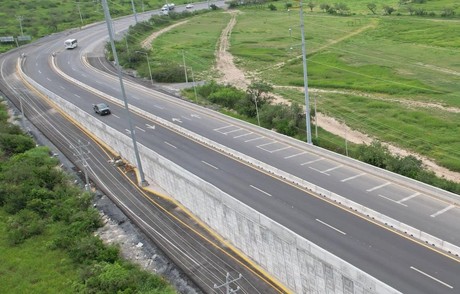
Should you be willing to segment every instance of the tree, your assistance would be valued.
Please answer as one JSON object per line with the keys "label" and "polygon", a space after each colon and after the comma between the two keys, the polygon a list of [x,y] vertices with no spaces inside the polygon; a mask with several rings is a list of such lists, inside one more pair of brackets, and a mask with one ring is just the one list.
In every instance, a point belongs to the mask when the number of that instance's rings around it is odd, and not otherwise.
{"label": "tree", "polygon": [[277,9],[275,5],[271,3],[271,4],[268,5],[268,8],[272,11],[276,11]]}
{"label": "tree", "polygon": [[335,11],[337,12],[341,15],[346,15],[350,14],[350,10],[346,4],[344,3],[338,3],[334,4]]}
{"label": "tree", "polygon": [[384,5],[383,8],[385,14],[387,15],[391,15],[395,10],[393,7],[386,5]]}
{"label": "tree", "polygon": [[377,5],[374,3],[369,3],[368,2],[367,7],[375,16],[376,13]]}
{"label": "tree", "polygon": [[324,12],[328,12],[328,11],[330,7],[330,5],[325,3],[321,3],[323,4],[320,4],[320,9],[324,11]]}
{"label": "tree", "polygon": [[307,3],[307,5],[310,9],[311,13],[313,10],[313,8],[317,5],[313,2],[311,1]]}

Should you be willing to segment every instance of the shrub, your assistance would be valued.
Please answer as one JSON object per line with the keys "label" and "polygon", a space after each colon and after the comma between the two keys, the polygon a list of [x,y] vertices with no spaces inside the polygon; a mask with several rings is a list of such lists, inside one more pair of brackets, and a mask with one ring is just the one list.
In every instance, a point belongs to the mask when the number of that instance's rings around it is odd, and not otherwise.
{"label": "shrub", "polygon": [[19,244],[23,242],[32,236],[41,234],[43,232],[45,225],[45,221],[42,220],[40,216],[36,213],[27,209],[24,209],[14,215],[9,217],[7,223],[7,239],[10,244],[14,245]]}

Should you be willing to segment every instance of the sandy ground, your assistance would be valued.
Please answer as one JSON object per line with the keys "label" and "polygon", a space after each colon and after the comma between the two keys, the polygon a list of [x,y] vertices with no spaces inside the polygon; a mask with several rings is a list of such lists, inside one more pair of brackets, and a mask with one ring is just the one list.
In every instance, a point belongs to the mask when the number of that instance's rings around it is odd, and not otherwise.
{"label": "sandy ground", "polygon": [[141,42],[141,47],[147,50],[150,50],[152,47],[152,41],[160,35],[176,27],[184,24],[188,22],[188,20],[185,20],[172,25],[167,27],[163,29],[153,33]]}

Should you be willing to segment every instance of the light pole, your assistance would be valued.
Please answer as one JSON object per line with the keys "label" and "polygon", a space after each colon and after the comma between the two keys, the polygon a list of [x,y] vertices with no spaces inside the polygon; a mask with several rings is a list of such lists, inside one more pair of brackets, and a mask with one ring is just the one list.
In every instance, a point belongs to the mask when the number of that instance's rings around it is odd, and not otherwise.
{"label": "light pole", "polygon": [[256,114],[259,127],[260,125],[260,121],[258,107],[257,97],[254,97],[254,99],[256,110]]}
{"label": "light pole", "polygon": [[138,22],[137,15],[135,7],[133,0],[131,0],[132,8],[135,20],[136,25]]}
{"label": "light pole", "polygon": [[75,3],[77,4],[77,6],[81,22],[81,26],[83,26],[83,22],[82,15],[80,7],[80,3],[79,2]]}
{"label": "light pole", "polygon": [[305,101],[305,105],[306,111],[305,109],[306,117],[306,125],[307,143],[312,145],[310,118],[309,96],[308,89],[307,66],[306,55],[306,49],[304,31],[304,21],[303,16],[302,1],[299,1],[300,5],[300,17],[301,29],[302,51],[303,67],[304,83]]}
{"label": "light pole", "polygon": [[145,179],[141,161],[138,149],[134,130],[128,103],[124,86],[123,81],[121,67],[119,63],[113,36],[113,29],[110,14],[107,3],[107,0],[102,0],[102,4],[104,11],[105,18],[107,25],[110,41],[111,46],[117,70],[119,80],[127,118],[128,122],[135,155],[139,171],[140,179],[140,183],[138,183],[142,186],[147,186],[148,182]]}
{"label": "light pole", "polygon": [[153,78],[150,65],[149,60],[148,53],[141,51],[134,51],[137,53],[146,55],[147,62],[148,66],[149,72],[151,83],[153,86]]}
{"label": "light pole", "polygon": [[18,22],[19,20],[20,26],[21,36],[25,35],[23,33],[23,31],[22,22],[24,18],[23,16],[17,16]]}

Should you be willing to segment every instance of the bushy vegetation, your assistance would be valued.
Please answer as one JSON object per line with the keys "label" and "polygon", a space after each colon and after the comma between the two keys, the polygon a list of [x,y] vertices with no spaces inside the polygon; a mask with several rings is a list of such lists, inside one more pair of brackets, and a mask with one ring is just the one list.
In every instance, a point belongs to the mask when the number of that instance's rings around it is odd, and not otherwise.
{"label": "bushy vegetation", "polygon": [[[30,255],[30,243],[41,240],[37,243],[44,247],[41,251],[57,251],[49,255],[65,256],[80,275],[71,277],[72,291],[66,292],[105,293],[174,293],[163,279],[148,274],[120,259],[118,247],[105,245],[99,238],[93,235],[94,231],[102,225],[98,211],[92,205],[92,194],[84,192],[73,184],[69,177],[58,168],[58,160],[50,154],[48,147],[36,147],[32,139],[19,131],[18,127],[7,125],[4,104],[0,110],[1,125],[0,132],[0,220],[1,235],[0,246],[1,252],[15,252],[19,254]],[[15,279],[13,275],[21,275],[21,272],[11,272],[10,268],[21,267],[12,260],[3,260],[0,264],[0,271],[5,279]],[[5,293],[20,289],[30,293],[29,286],[12,285],[8,286],[0,285],[0,292]],[[51,285],[58,284],[57,288],[68,285],[68,279],[59,282],[55,281]],[[40,268],[34,268],[35,272],[27,274],[38,277],[42,275]],[[67,269],[67,263],[57,262],[56,271],[66,270],[58,265],[62,263]],[[55,288],[43,289],[43,292],[54,292]],[[48,264],[53,261],[43,261]]]}

